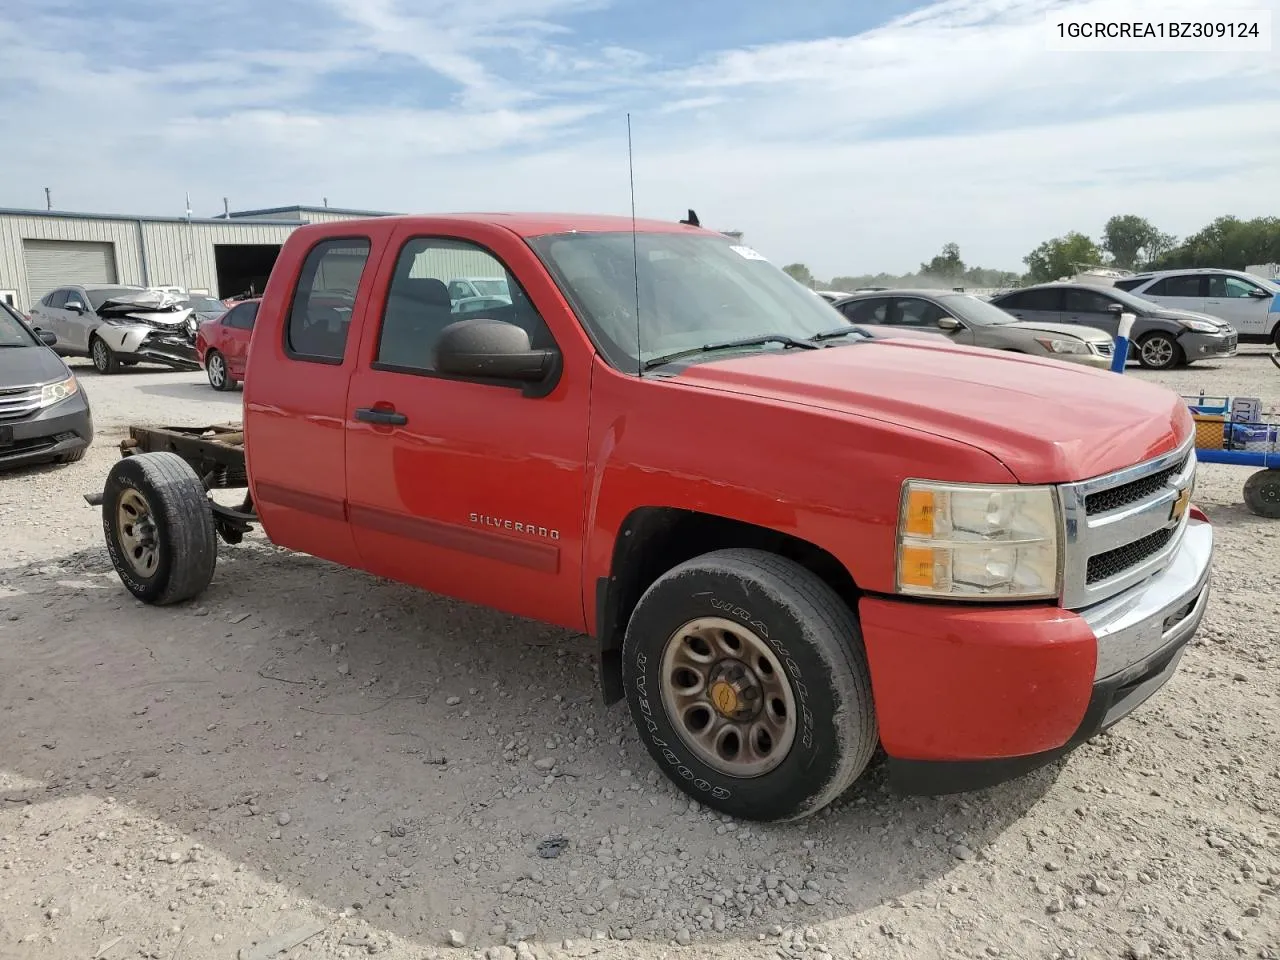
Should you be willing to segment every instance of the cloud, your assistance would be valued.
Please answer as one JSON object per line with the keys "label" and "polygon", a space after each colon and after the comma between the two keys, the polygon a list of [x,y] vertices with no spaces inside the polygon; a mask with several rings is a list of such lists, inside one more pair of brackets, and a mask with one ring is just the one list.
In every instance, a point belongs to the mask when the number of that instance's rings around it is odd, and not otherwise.
{"label": "cloud", "polygon": [[[560,209],[622,213],[628,210],[625,112],[634,114],[637,201],[642,214],[673,218],[692,205],[707,224],[745,230],[751,243],[781,262],[806,261],[819,276],[910,269],[952,240],[970,263],[1013,268],[1040,240],[1073,228],[1096,233],[1111,213],[1139,212],[1169,231],[1186,234],[1218,214],[1257,215],[1274,211],[1274,170],[1280,167],[1280,67],[1274,54],[1049,53],[1045,13],[1063,6],[1050,0],[942,0],[866,28],[715,50],[680,59],[656,28],[637,36],[612,36],[609,0],[324,0],[227,0],[216,8],[136,0],[112,9],[85,0],[53,0],[39,7],[0,9],[0,104],[8,145],[0,205],[39,206],[46,184],[64,209],[173,214],[188,189],[198,207],[218,211],[224,195],[243,208],[330,199],[335,205],[410,211],[473,209]],[[681,31],[677,0],[655,0],[648,17]],[[1136,15],[1165,16],[1163,3],[1147,0],[1124,5]],[[739,4],[735,37],[746,32],[756,0]],[[66,49],[68,30],[95,42]]]}

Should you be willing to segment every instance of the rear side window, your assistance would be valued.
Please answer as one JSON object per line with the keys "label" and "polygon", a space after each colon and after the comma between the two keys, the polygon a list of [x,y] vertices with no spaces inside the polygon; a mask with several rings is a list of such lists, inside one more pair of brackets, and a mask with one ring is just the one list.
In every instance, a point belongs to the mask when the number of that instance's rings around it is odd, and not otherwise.
{"label": "rear side window", "polygon": [[47,306],[53,308],[61,308],[65,304],[69,290],[63,289],[58,289],[47,295],[43,302]]}
{"label": "rear side window", "polygon": [[247,330],[253,330],[258,308],[258,303],[245,303],[234,308],[223,318],[223,325],[236,329]]}
{"label": "rear side window", "polygon": [[344,358],[356,293],[370,252],[370,242],[363,238],[344,238],[323,241],[312,248],[304,262],[295,292],[286,329],[286,352],[294,359],[326,363],[341,363]]}
{"label": "rear side window", "polygon": [[1124,279],[1116,280],[1113,285],[1120,290],[1131,291],[1147,282],[1147,278],[1126,278]]}
{"label": "rear side window", "polygon": [[1145,291],[1145,295],[1169,297],[1198,298],[1206,296],[1207,278],[1195,275],[1181,275],[1162,278]]}

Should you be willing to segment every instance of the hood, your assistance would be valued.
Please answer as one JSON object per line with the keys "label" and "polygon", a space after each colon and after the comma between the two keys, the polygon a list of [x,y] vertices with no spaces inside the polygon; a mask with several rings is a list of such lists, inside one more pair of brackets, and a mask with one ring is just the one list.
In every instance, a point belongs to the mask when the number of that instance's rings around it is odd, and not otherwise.
{"label": "hood", "polygon": [[1031,333],[1043,333],[1088,341],[1103,341],[1110,342],[1113,338],[1103,330],[1085,325],[1076,325],[1029,321],[1021,321],[1014,324],[994,327],[999,330],[1008,327]]}
{"label": "hood", "polygon": [[[996,456],[1021,483],[1073,482],[1124,468],[1172,450],[1191,434],[1194,425],[1185,402],[1169,389],[1126,376],[1024,355],[905,339],[868,341],[816,350],[774,351],[692,364],[673,378],[681,383],[783,403],[819,408],[846,416],[885,421],[968,444]],[[921,464],[921,474],[928,477],[928,464]]]}
{"label": "hood", "polygon": [[18,347],[0,347],[0,390],[27,385],[47,383],[62,380],[70,375],[65,363],[48,347],[31,345]]}
{"label": "hood", "polygon": [[1154,304],[1152,309],[1147,311],[1146,316],[1150,318],[1175,320],[1182,319],[1191,319],[1209,323],[1224,329],[1231,329],[1231,324],[1218,317],[1204,313],[1177,309]]}
{"label": "hood", "polygon": [[165,326],[178,326],[185,322],[193,310],[181,306],[185,299],[163,291],[144,290],[106,300],[96,312],[102,319],[131,319],[154,325]]}

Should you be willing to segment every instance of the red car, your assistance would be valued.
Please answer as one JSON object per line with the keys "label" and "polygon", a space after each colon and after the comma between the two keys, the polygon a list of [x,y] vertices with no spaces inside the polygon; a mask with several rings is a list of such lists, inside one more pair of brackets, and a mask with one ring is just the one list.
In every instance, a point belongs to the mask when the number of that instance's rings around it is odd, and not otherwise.
{"label": "red car", "polygon": [[240,302],[215,319],[204,321],[197,330],[196,347],[198,361],[206,371],[209,382],[216,391],[231,391],[243,380],[248,349],[258,310],[260,298]]}

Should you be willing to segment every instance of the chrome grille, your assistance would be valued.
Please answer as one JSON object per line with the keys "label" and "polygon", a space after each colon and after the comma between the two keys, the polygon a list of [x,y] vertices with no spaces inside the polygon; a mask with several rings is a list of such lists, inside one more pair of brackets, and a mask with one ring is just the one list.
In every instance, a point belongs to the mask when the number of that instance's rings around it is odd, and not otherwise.
{"label": "chrome grille", "polygon": [[39,409],[42,388],[38,385],[28,385],[19,387],[0,389],[0,420],[8,420],[17,419],[27,416]]}
{"label": "chrome grille", "polygon": [[1186,465],[1184,460],[1166,470],[1124,485],[1087,495],[1085,500],[1087,513],[1091,515],[1108,512],[1148,498],[1157,493],[1167,485],[1168,480],[1180,474]]}
{"label": "chrome grille", "polygon": [[1109,357],[1113,356],[1114,350],[1113,351],[1114,344],[1111,342],[1101,343],[1103,342],[1093,342],[1091,345],[1095,353],[1102,356]]}
{"label": "chrome grille", "polygon": [[1065,537],[1062,602],[1068,609],[1079,609],[1107,599],[1163,570],[1180,541],[1187,522],[1186,510],[1177,511],[1183,494],[1193,487],[1196,468],[1193,435],[1178,450],[1130,468],[1059,488],[1062,504]]}
{"label": "chrome grille", "polygon": [[1168,544],[1176,531],[1172,528],[1165,528],[1124,546],[1090,557],[1087,564],[1086,583],[1091,584],[1108,580],[1120,574],[1156,553]]}

